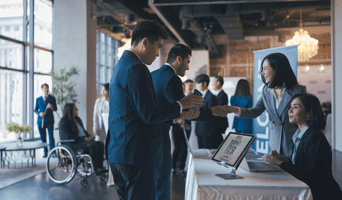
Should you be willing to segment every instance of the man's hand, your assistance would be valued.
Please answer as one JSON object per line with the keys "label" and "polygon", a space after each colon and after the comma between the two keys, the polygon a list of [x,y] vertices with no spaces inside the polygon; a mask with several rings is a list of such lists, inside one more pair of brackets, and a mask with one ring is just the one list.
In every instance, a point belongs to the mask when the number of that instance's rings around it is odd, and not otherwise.
{"label": "man's hand", "polygon": [[[199,118],[198,117],[200,113],[200,109],[199,108],[195,109],[196,108],[191,108],[186,112],[182,112],[180,115],[179,119],[183,119],[190,120],[195,118]],[[196,109],[196,113],[195,111]]]}
{"label": "man's hand", "polygon": [[234,114],[238,113],[238,107],[225,105],[224,108],[225,106],[225,112],[227,112],[227,114],[232,113],[236,113]]}
{"label": "man's hand", "polygon": [[183,120],[182,119],[178,119],[177,122],[178,124],[182,125],[183,124]]}
{"label": "man's hand", "polygon": [[52,104],[48,103],[47,108],[51,109],[52,111],[53,109],[54,108]]}
{"label": "man's hand", "polygon": [[97,131],[95,131],[94,136],[99,135],[99,132]]}
{"label": "man's hand", "polygon": [[273,165],[278,166],[279,166],[285,161],[283,161],[278,158],[276,158],[276,157],[269,154],[267,154],[262,157],[262,158],[266,160],[263,162],[266,162]]}
{"label": "man's hand", "polygon": [[201,107],[203,104],[204,98],[201,96],[193,94],[190,94],[186,97],[185,97],[179,101],[182,105],[184,110],[185,109],[195,107]]}
{"label": "man's hand", "polygon": [[216,106],[211,108],[212,112],[213,117],[214,116],[221,117],[227,117],[228,112],[227,111],[225,108],[225,106]]}
{"label": "man's hand", "polygon": [[41,112],[39,114],[40,117],[44,117],[45,115],[45,113]]}

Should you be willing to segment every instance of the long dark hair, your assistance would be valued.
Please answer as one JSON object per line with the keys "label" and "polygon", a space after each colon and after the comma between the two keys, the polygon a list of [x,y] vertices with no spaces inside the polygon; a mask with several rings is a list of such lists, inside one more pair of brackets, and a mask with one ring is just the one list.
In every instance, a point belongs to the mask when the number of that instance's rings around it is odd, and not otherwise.
{"label": "long dark hair", "polygon": [[275,75],[273,80],[271,84],[270,82],[268,86],[270,88],[278,88],[282,87],[285,82],[287,89],[291,89],[294,86],[298,84],[297,79],[286,56],[284,54],[280,53],[273,53],[268,55],[262,60],[260,70],[261,77],[264,84],[266,84],[264,76],[262,74],[263,64],[266,59],[271,68],[275,71]]}
{"label": "long dark hair", "polygon": [[63,113],[63,117],[67,118],[70,121],[72,130],[74,131],[78,131],[76,124],[74,121],[74,117],[76,116],[73,115],[73,111],[75,104],[73,103],[66,103],[64,107]]}
{"label": "long dark hair", "polygon": [[295,99],[298,98],[303,105],[304,105],[305,111],[306,112],[310,112],[310,119],[308,123],[306,124],[311,128],[316,128],[320,130],[325,128],[326,122],[322,108],[319,100],[316,96],[311,94],[307,94],[303,93],[304,94],[297,94],[293,96],[290,102],[291,102]]}
{"label": "long dark hair", "polygon": [[235,92],[234,96],[237,95],[237,94],[242,96],[245,97],[251,96],[249,84],[247,80],[245,79],[240,79],[238,82]]}

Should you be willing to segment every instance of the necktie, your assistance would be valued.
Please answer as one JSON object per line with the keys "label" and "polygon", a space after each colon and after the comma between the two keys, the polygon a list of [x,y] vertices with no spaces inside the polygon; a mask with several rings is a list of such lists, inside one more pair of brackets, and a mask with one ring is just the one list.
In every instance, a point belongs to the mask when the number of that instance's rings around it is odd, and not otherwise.
{"label": "necktie", "polygon": [[296,154],[297,149],[299,145],[300,144],[297,145],[298,142],[299,144],[300,139],[298,136],[295,141],[293,154],[292,155],[292,163],[295,164]]}

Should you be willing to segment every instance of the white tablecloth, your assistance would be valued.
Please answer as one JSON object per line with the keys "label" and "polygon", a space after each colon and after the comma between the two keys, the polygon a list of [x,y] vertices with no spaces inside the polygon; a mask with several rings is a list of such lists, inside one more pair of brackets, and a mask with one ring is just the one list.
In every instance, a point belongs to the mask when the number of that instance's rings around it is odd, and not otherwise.
{"label": "white tablecloth", "polygon": [[229,174],[231,170],[217,164],[206,156],[205,150],[201,149],[194,151],[194,155],[190,155],[190,160],[188,164],[188,168],[185,192],[185,200],[312,200],[312,194],[308,186],[304,183],[298,180],[291,175],[283,171],[281,172],[250,172],[240,168],[236,172],[237,175],[243,176],[243,179],[225,180],[219,177],[215,176],[215,174]]}

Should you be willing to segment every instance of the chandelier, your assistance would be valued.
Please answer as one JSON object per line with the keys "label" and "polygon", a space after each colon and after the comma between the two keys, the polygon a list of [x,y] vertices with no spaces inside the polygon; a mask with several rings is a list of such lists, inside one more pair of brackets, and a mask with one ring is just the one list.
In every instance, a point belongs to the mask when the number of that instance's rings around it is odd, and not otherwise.
{"label": "chandelier", "polygon": [[286,46],[297,45],[298,45],[298,61],[303,62],[303,61],[307,61],[316,55],[317,55],[319,47],[318,44],[318,40],[310,37],[307,31],[303,30],[302,27],[302,11],[300,11],[300,27],[299,31],[296,31],[295,34],[292,39],[286,41]]}

